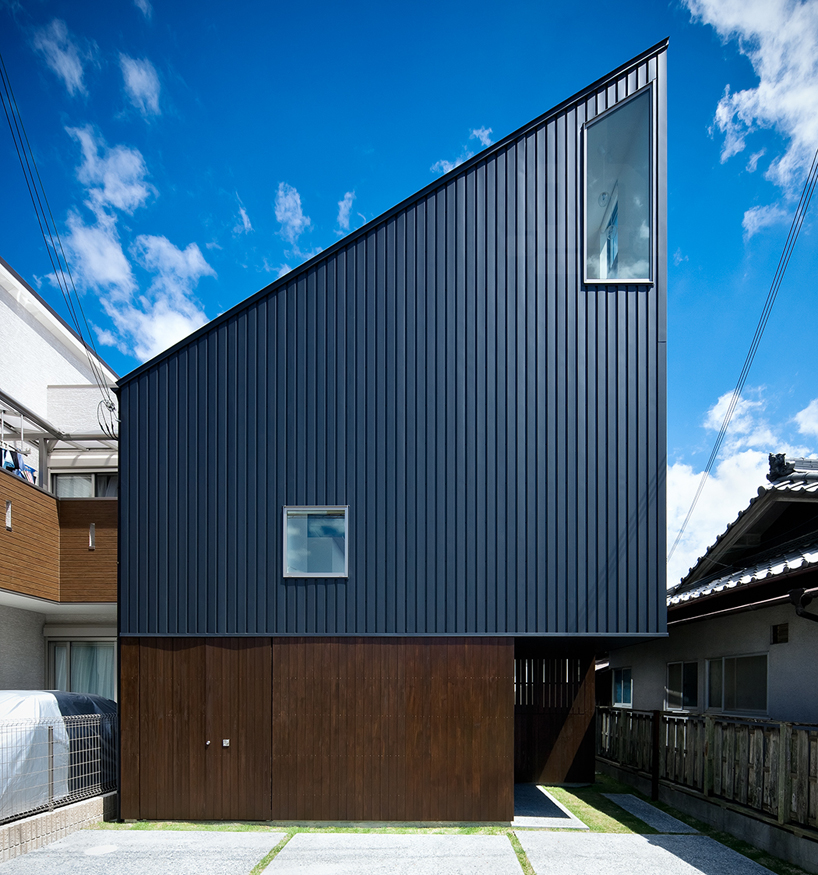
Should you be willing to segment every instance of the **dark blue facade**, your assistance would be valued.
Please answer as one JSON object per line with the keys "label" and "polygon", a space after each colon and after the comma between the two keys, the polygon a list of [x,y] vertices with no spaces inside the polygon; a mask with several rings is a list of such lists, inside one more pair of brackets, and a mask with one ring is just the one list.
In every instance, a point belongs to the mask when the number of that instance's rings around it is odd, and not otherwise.
{"label": "dark blue facade", "polygon": [[[665,632],[665,350],[666,288],[665,42],[485,151],[121,380],[120,625],[122,635],[483,635],[633,636]],[[653,282],[593,286],[583,283],[583,123],[652,82],[655,96]],[[282,570],[282,507],[349,504],[349,579],[285,579]]]}

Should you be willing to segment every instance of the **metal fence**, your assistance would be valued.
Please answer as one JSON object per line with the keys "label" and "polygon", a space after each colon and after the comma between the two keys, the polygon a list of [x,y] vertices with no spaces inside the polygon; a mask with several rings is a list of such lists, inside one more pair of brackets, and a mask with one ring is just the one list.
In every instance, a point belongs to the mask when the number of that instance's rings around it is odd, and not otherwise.
{"label": "metal fence", "polygon": [[116,715],[85,715],[41,720],[0,721],[0,824],[116,789],[116,759],[118,726]]}
{"label": "metal fence", "polygon": [[700,792],[705,796],[719,798],[785,823],[792,823],[804,828],[818,830],[818,727],[814,726],[730,717],[717,714],[682,716],[672,713],[601,707],[597,711],[597,756],[636,772],[651,776],[656,793],[659,780]]}

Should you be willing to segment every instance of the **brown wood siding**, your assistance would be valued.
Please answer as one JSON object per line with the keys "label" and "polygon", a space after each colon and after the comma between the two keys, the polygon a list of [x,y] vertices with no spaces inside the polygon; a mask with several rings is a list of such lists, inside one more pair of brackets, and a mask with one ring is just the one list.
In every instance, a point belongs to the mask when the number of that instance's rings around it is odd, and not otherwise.
{"label": "brown wood siding", "polygon": [[509,821],[513,816],[513,745],[512,688],[513,641],[494,638],[273,638],[273,818],[277,820],[404,821]]}
{"label": "brown wood siding", "polygon": [[[121,652],[122,818],[428,821],[509,821],[513,816],[513,724],[512,693],[513,642],[507,639],[468,639],[424,638],[123,639]],[[231,738],[230,748],[222,748],[222,738]]]}
{"label": "brown wood siding", "polygon": [[[121,650],[121,722],[122,744],[121,816],[126,819],[270,820],[271,645],[269,639],[218,639],[188,638],[140,640],[124,638]],[[222,746],[223,739],[229,739],[229,747]]]}
{"label": "brown wood siding", "polygon": [[518,649],[515,659],[515,695],[514,768],[515,782],[561,783],[566,782],[593,782],[595,765],[594,752],[595,677],[593,655],[561,657],[537,649],[537,642],[532,642]]}
{"label": "brown wood siding", "polygon": [[[60,602],[115,602],[117,597],[117,521],[118,503],[116,499],[64,499],[59,501],[60,548]],[[95,550],[89,550],[89,529],[91,523],[95,524]]]}
{"label": "brown wood siding", "polygon": [[[0,588],[27,595],[57,601],[59,597],[60,573],[60,534],[56,499],[14,476],[2,471],[0,475],[0,571]],[[12,532],[5,528],[6,501],[12,501]]]}

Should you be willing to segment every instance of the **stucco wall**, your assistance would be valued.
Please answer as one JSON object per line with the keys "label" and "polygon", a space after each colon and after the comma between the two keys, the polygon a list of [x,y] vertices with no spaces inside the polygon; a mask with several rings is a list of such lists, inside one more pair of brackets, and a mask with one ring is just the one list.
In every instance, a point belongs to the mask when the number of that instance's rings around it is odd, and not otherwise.
{"label": "stucco wall", "polygon": [[42,632],[45,617],[41,614],[0,605],[0,689],[42,689],[45,684],[45,646]]}
{"label": "stucco wall", "polygon": [[[814,670],[818,651],[818,624],[798,617],[790,604],[776,607],[690,623],[677,627],[670,626],[668,638],[610,652],[610,668],[631,667],[633,682],[633,708],[647,710],[665,707],[666,663],[678,661],[698,661],[698,712],[706,703],[706,660],[719,657],[768,653],[768,710],[766,716],[771,719],[818,724],[818,673]],[[783,644],[771,644],[771,625],[788,623],[789,641]]]}

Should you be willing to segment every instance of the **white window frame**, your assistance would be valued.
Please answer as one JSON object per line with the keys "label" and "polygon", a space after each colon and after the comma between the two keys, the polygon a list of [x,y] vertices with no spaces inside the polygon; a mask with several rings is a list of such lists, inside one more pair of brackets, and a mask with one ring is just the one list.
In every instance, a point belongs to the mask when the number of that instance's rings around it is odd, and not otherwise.
{"label": "white window frame", "polygon": [[[325,505],[295,506],[283,506],[282,523],[282,548],[283,574],[284,578],[310,579],[321,578],[349,578],[349,570],[350,514],[348,505]],[[289,511],[308,512],[335,512],[344,511],[345,532],[344,571],[340,572],[309,573],[288,571],[287,551],[288,535],[287,528]]]}
{"label": "white window frame", "polygon": [[[116,500],[116,496],[96,496],[97,486],[97,476],[104,476],[108,477],[116,475],[118,479],[119,473],[117,468],[105,469],[84,470],[76,469],[55,469],[49,470],[50,488],[51,493],[55,496],[57,495],[55,475],[57,477],[64,475],[90,475],[92,478],[92,495],[79,500],[97,499],[104,500]],[[62,498],[59,500],[74,500],[70,498]]]}
{"label": "white window frame", "polygon": [[[654,79],[633,93],[609,106],[582,124],[582,232],[583,236],[582,249],[583,262],[582,269],[583,284],[588,285],[655,285],[657,269],[657,207],[658,171],[657,148],[658,133],[657,128],[657,92]],[[588,129],[612,112],[620,108],[630,101],[642,96],[647,90],[650,94],[651,115],[650,120],[650,148],[649,165],[651,202],[649,208],[649,214],[651,218],[650,245],[650,276],[646,278],[611,279],[593,278],[588,276],[588,257],[587,246],[588,234],[587,223],[588,209],[587,205],[588,187],[587,157]]]}
{"label": "white window frame", "polygon": [[[698,660],[674,660],[666,663],[665,707],[665,710],[677,712],[700,711],[699,698],[699,665]],[[684,668],[689,665],[696,665],[697,671],[696,704],[691,706],[685,706],[684,701]],[[671,705],[669,699],[669,670],[672,665],[682,665],[681,704],[677,707]]]}
{"label": "white window frame", "polygon": [[[759,652],[734,654],[721,657],[716,657],[706,660],[706,693],[704,710],[715,713],[762,716],[769,714],[769,703],[770,685],[769,680],[770,662],[768,650]],[[727,709],[723,706],[725,701],[724,678],[724,661],[728,659],[739,659],[756,657],[765,656],[766,664],[766,693],[764,709]],[[720,662],[722,666],[722,693],[720,706],[710,706],[710,665],[715,662]]]}
{"label": "white window frame", "polygon": [[[633,674],[632,667],[628,666],[624,666],[613,669],[611,678],[612,686],[612,695],[611,699],[613,707],[629,709],[633,709]],[[616,701],[616,673],[626,671],[630,672],[630,700],[628,703]]]}

